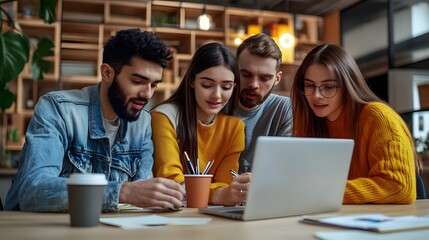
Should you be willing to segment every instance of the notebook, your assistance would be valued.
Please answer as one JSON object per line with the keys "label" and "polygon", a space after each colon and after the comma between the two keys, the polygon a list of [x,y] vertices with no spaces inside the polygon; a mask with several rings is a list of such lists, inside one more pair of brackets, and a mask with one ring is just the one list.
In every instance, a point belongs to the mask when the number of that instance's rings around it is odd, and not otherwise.
{"label": "notebook", "polygon": [[237,207],[228,207],[218,206],[199,209],[201,213],[216,215],[241,220],[252,220],[300,215],[333,211],[338,211],[341,207],[353,149],[354,141],[349,139],[307,138],[261,136],[257,140],[252,170],[252,180],[249,186],[246,205]]}

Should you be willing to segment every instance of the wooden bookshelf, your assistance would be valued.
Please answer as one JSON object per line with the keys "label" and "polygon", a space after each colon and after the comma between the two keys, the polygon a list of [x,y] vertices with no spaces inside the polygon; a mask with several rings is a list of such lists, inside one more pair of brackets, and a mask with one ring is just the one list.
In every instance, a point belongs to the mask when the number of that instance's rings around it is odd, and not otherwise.
{"label": "wooden bookshelf", "polygon": [[[151,103],[153,105],[169,97],[178,86],[196,49],[207,42],[215,41],[223,43],[235,51],[238,44],[233,41],[237,38],[243,40],[251,34],[248,30],[249,25],[254,25],[262,31],[271,34],[277,25],[287,25],[290,32],[296,36],[294,46],[288,49],[281,48],[285,57],[281,66],[283,73],[283,79],[275,90],[277,94],[288,95],[295,72],[306,52],[322,41],[323,19],[316,16],[294,15],[290,13],[243,9],[178,1],[135,1],[101,0],[90,1],[84,0],[62,0],[57,3],[57,21],[52,24],[47,24],[36,18],[22,17],[22,1],[13,2],[15,20],[21,25],[25,33],[29,35],[34,43],[42,36],[47,37],[53,41],[55,56],[49,59],[52,63],[52,67],[49,73],[44,76],[44,80],[37,82],[32,81],[31,72],[31,63],[27,65],[17,80],[10,83],[11,89],[16,92],[17,100],[13,107],[3,114],[7,115],[3,124],[3,131],[5,136],[10,128],[19,128],[20,139],[24,139],[26,127],[32,115],[33,107],[41,95],[49,91],[60,89],[82,88],[99,82],[101,78],[98,68],[101,64],[103,47],[107,40],[118,30],[137,27],[143,30],[154,31],[174,50],[173,60],[165,71],[163,83],[157,88]],[[196,26],[197,18],[202,13],[204,6],[213,19],[213,27],[207,31],[199,30]],[[13,145],[8,144],[3,136],[2,140],[7,150],[18,152],[23,144],[23,140]],[[278,36],[272,37],[278,42]],[[297,27],[297,18],[299,22]]]}

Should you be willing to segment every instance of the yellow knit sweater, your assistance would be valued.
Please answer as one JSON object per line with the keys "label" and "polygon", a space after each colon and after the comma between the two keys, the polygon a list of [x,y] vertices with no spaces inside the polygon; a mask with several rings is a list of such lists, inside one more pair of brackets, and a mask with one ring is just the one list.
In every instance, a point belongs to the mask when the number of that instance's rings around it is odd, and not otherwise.
{"label": "yellow knit sweater", "polygon": [[[209,172],[213,177],[210,194],[210,204],[214,192],[217,188],[229,186],[232,180],[230,169],[238,171],[238,161],[240,154],[244,149],[244,123],[238,118],[220,113],[219,112],[213,124],[209,125],[197,124],[198,157],[201,171],[203,171],[209,161],[215,160]],[[177,141],[177,135],[174,127],[167,116],[160,112],[152,111],[152,122],[154,149],[154,164],[153,171],[155,176],[168,178],[180,183],[184,182],[183,169],[179,156],[179,147]]]}
{"label": "yellow knit sweater", "polygon": [[[378,203],[382,204],[391,203],[413,203],[416,199],[416,189],[415,168],[412,144],[412,139],[407,127],[400,117],[393,109],[382,103],[376,102],[367,105],[362,109],[359,120],[359,133],[355,140],[355,145],[343,202],[351,204],[366,203]],[[329,133],[331,138],[346,138],[347,133],[344,112],[333,122],[328,122]]]}

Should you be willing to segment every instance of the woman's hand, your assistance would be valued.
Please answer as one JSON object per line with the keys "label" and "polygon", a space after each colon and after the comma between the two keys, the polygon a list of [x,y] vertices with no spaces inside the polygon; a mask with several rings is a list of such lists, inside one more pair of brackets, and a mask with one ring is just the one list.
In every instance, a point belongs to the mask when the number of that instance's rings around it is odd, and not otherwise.
{"label": "woman's hand", "polygon": [[250,172],[246,172],[234,178],[229,187],[221,188],[217,189],[214,193],[212,200],[213,204],[220,205],[236,205],[240,204],[246,200],[247,196],[248,189],[252,174]]}

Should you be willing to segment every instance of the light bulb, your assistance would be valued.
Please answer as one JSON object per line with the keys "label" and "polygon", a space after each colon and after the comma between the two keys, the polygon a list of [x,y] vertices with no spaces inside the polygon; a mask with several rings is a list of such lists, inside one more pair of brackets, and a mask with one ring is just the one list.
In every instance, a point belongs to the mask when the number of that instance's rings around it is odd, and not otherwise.
{"label": "light bulb", "polygon": [[234,39],[234,44],[238,46],[239,45],[242,43],[242,39],[238,37]]}
{"label": "light bulb", "polygon": [[294,46],[295,42],[295,38],[289,33],[283,33],[285,34],[281,34],[279,38],[279,43],[281,47],[286,48],[290,48]]}
{"label": "light bulb", "polygon": [[211,26],[212,22],[212,19],[210,15],[204,13],[198,17],[198,23],[199,29],[204,30],[209,30]]}

